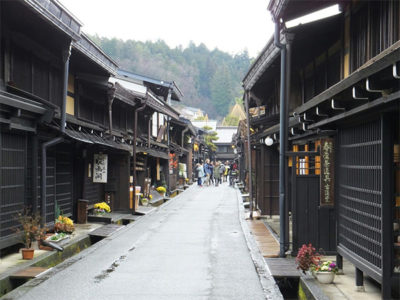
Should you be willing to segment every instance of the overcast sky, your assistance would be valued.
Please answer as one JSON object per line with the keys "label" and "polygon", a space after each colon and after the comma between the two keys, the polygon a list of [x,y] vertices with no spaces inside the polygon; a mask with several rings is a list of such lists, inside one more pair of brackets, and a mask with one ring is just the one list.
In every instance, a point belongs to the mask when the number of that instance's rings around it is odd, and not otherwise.
{"label": "overcast sky", "polygon": [[211,50],[215,48],[234,54],[241,52],[246,48],[249,52],[250,56],[254,57],[259,54],[273,32],[273,25],[269,11],[267,10],[268,0],[204,0],[200,1],[186,0],[58,0],[84,24],[83,31],[90,34],[97,34],[101,36],[122,38],[123,40],[132,39],[141,41],[163,39],[171,48],[180,45],[186,47],[191,40],[197,45],[203,43]]}

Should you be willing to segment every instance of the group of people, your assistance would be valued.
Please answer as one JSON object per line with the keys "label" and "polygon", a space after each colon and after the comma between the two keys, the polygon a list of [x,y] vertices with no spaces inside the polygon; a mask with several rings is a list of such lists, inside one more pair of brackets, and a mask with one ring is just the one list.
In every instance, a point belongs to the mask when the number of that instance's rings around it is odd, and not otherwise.
{"label": "group of people", "polygon": [[217,186],[221,183],[227,181],[228,175],[231,175],[233,169],[235,171],[237,167],[235,163],[231,164],[226,160],[225,164],[220,161],[215,162],[211,162],[208,158],[204,164],[200,163],[196,163],[195,173],[196,179],[197,177],[197,182],[198,186],[202,187],[203,185],[208,186],[213,185]]}

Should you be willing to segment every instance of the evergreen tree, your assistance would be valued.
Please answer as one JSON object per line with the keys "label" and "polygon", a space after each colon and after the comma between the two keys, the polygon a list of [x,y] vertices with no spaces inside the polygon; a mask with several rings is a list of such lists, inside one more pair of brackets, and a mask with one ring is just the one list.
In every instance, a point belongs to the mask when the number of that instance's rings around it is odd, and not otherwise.
{"label": "evergreen tree", "polygon": [[114,38],[106,38],[95,35],[91,37],[94,41],[124,69],[147,76],[176,82],[184,95],[183,104],[190,106],[198,107],[203,110],[207,111],[211,118],[221,118],[227,114],[230,106],[234,103],[235,97],[239,97],[242,89],[241,82],[251,64],[247,51],[233,56],[217,49],[211,51],[203,44],[196,46],[192,41],[185,50],[181,46],[171,49],[163,40],[142,42],[131,40],[124,41]]}

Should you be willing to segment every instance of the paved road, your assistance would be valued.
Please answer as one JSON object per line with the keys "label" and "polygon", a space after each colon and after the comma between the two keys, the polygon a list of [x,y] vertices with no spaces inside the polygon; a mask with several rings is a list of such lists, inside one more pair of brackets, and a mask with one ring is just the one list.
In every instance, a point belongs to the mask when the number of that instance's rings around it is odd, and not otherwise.
{"label": "paved road", "polygon": [[184,299],[264,299],[263,291],[246,243],[238,217],[238,204],[235,190],[225,184],[219,187],[208,187],[200,188],[193,186],[182,194],[175,198],[152,214],[145,217],[104,241],[60,265],[40,285],[36,279],[28,284],[19,299]]}

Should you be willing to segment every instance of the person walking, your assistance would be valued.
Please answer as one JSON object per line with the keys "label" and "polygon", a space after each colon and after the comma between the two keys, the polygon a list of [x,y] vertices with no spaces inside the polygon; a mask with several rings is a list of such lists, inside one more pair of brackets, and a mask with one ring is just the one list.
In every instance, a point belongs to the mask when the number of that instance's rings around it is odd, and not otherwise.
{"label": "person walking", "polygon": [[210,184],[210,179],[212,174],[212,170],[211,166],[210,161],[211,160],[207,159],[204,165],[204,176],[206,177],[204,182],[204,186],[205,185],[209,186]]}
{"label": "person walking", "polygon": [[227,180],[230,168],[230,164],[229,161],[226,161],[225,166],[224,178],[224,182],[227,182]]}
{"label": "person walking", "polygon": [[214,181],[214,174],[215,164],[216,163],[212,162],[210,164],[211,173],[210,178],[210,182],[213,186],[215,182]]}
{"label": "person walking", "polygon": [[217,161],[214,169],[214,174],[215,184],[216,188],[219,184],[220,180],[220,163],[218,162]]}
{"label": "person walking", "polygon": [[197,163],[196,168],[197,183],[199,187],[202,187],[202,180],[204,176],[204,170],[203,166],[199,163]]}
{"label": "person walking", "polygon": [[220,160],[219,163],[219,172],[220,176],[219,179],[219,183],[222,184],[222,182],[224,175],[225,170],[225,166]]}

